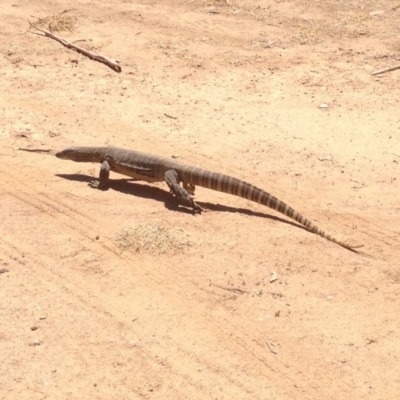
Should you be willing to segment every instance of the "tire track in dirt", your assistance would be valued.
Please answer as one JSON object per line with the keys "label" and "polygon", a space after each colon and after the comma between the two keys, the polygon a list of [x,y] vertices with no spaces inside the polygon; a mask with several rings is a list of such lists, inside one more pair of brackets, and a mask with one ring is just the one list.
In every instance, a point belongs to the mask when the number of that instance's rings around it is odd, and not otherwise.
{"label": "tire track in dirt", "polygon": [[[174,353],[182,355],[178,358],[189,364],[183,368],[177,365],[168,365],[167,357],[160,362],[158,354],[161,348],[155,350],[147,349],[146,358],[152,364],[152,370],[167,366],[171,374],[179,376],[195,388],[199,385],[184,371],[191,365],[194,371],[205,367],[227,386],[241,390],[243,394],[251,392],[255,397],[257,393],[249,388],[257,386],[257,376],[253,371],[260,369],[261,374],[272,379],[277,374],[292,386],[299,387],[293,393],[298,393],[302,386],[306,394],[304,383],[300,383],[299,379],[318,388],[323,377],[316,378],[309,376],[304,377],[304,372],[295,369],[288,364],[275,358],[265,358],[261,354],[268,354],[264,345],[258,341],[241,325],[227,318],[217,322],[208,317],[204,307],[189,300],[183,295],[187,290],[187,283],[178,276],[171,280],[160,267],[152,266],[152,269],[130,270],[147,288],[152,288],[152,282],[160,281],[160,276],[164,277],[162,286],[157,286],[157,296],[150,297],[155,304],[169,303],[168,309],[182,310],[184,314],[192,316],[189,325],[194,330],[207,330],[213,325],[218,334],[213,336],[215,349],[217,353],[221,344],[229,340],[230,348],[234,344],[235,351],[240,354],[245,361],[241,372],[245,378],[238,376],[236,365],[234,378],[224,371],[229,370],[229,366],[221,364],[225,358],[217,359],[197,353],[178,340],[171,337]],[[35,186],[29,185],[7,172],[2,172],[5,177],[5,187],[10,188],[7,193],[23,204],[28,204],[39,212],[41,218],[56,222],[64,231],[66,227],[82,238],[84,243],[76,242],[78,250],[87,249],[92,252],[102,254],[106,253],[109,258],[115,258],[129,265],[136,262],[136,258],[128,253],[121,254],[114,248],[104,243],[99,243],[94,240],[93,233],[97,229],[105,230],[103,226],[95,219],[75,209],[67,202],[48,193],[40,193]],[[89,306],[96,312],[112,320],[115,333],[122,327],[128,329],[120,310],[114,308],[112,312],[107,312],[104,305],[99,305],[98,298],[94,300],[88,296],[88,292],[79,276],[73,280],[63,268],[56,270],[50,266],[55,261],[50,257],[36,254],[35,257],[45,269],[40,271],[49,276],[41,283],[45,286],[47,281],[57,280],[63,282],[69,290],[81,303]],[[23,251],[16,246],[5,245],[9,253],[16,252],[23,255]],[[288,349],[292,356],[297,353],[289,344]],[[193,308],[197,309],[197,316],[190,312]],[[8,232],[2,232],[3,238]],[[30,251],[35,252],[34,245]],[[101,293],[98,287],[96,292]],[[310,389],[306,392],[310,395]]]}
{"label": "tire track in dirt", "polygon": [[[8,194],[18,201],[29,205],[39,211],[41,218],[56,221],[58,226],[67,227],[85,239],[92,241],[89,247],[102,251],[106,250],[110,256],[119,258],[129,263],[134,262],[134,257],[119,254],[112,247],[105,245],[100,245],[93,241],[92,232],[98,223],[93,219],[75,210],[64,201],[58,199],[56,200],[50,195],[44,195],[26,184],[16,185],[18,178],[7,173],[2,174],[9,177],[5,179],[6,186],[13,189]],[[33,245],[31,251],[35,256],[35,261],[46,268],[43,272],[48,276],[43,283],[45,287],[47,280],[54,281],[54,276],[65,285],[70,288],[74,295],[79,301],[92,307],[97,312],[105,312],[99,306],[89,301],[86,290],[82,287],[82,283],[62,272],[62,268],[56,270],[50,267],[53,261],[51,257],[36,253]],[[247,374],[247,379],[231,379],[229,374],[221,375],[222,366],[210,358],[198,356],[194,357],[192,351],[184,348],[181,343],[175,342],[175,349],[184,356],[184,359],[194,361],[198,369],[206,366],[209,371],[213,371],[215,375],[227,381],[229,386],[234,385],[237,389],[241,388],[245,394],[250,390],[246,381],[251,377]],[[158,294],[160,301],[166,301],[171,302],[171,291],[180,298],[174,300],[171,309],[179,308],[179,305],[188,300],[181,297],[173,288],[180,279],[175,279],[165,283],[167,289]],[[157,276],[156,271],[146,270],[139,280],[151,280]],[[228,338],[232,333],[227,329],[218,325],[217,330],[222,330]],[[247,344],[243,342],[238,345],[247,353],[251,352]],[[24,250],[18,250],[18,246],[13,245],[12,251],[22,254]],[[60,207],[69,211],[65,214],[60,212]],[[156,357],[150,354],[149,358],[157,361]],[[113,312],[111,316],[115,319],[118,313]],[[121,325],[121,321],[117,321],[116,328]],[[200,320],[194,320],[194,325],[198,324]],[[179,376],[179,371],[174,372]],[[185,373],[182,369],[181,375]],[[81,224],[84,218],[85,223]],[[1,234],[6,235],[7,231]],[[202,329],[207,329],[203,325]],[[1,247],[10,247],[6,245]]]}
{"label": "tire track in dirt", "polygon": [[7,232],[3,232],[0,239],[1,253],[2,257],[6,256],[10,263],[11,263],[15,262],[20,265],[24,265],[25,263],[23,259],[22,259],[24,256],[24,252],[22,251],[11,242],[5,238],[7,237]]}
{"label": "tire track in dirt", "polygon": [[[52,195],[39,193],[35,187],[27,186],[23,181],[23,185],[14,185],[18,181],[17,177],[8,175],[9,181],[5,184],[10,185],[13,181],[13,196],[21,201],[33,205],[41,214],[41,218],[51,216],[51,220],[56,221],[58,226],[68,227],[74,232],[91,241],[89,247],[101,252],[107,251],[110,257],[121,259],[130,264],[135,262],[135,258],[126,253],[121,255],[112,247],[94,242],[92,232],[96,230],[96,226],[101,226],[98,221],[76,210],[63,200],[54,198]],[[223,325],[212,320],[207,316],[207,310],[202,311],[198,304],[189,304],[189,309],[197,308],[200,317],[192,318],[192,325],[198,325],[200,320],[201,329],[206,330],[210,326],[215,326],[214,331],[218,331],[217,343],[223,343],[229,340],[231,346],[234,342],[236,351],[242,353],[244,361],[248,359],[251,354],[251,364],[262,364],[265,376],[278,374],[290,382],[291,387],[302,374],[287,365],[280,364],[268,365],[268,358],[263,358],[260,354],[266,353],[265,345],[258,343],[254,343],[254,339],[251,334],[244,330],[242,325],[225,318]],[[170,309],[182,309],[182,304],[187,303],[188,299],[179,292],[186,293],[185,282],[178,283],[182,280],[178,278],[166,280],[163,286],[158,286],[157,291],[161,302],[166,300],[171,304]],[[221,375],[222,367],[216,360],[205,357],[200,354],[194,355],[193,351],[177,341],[174,344],[175,353],[182,354],[182,359],[191,360],[199,364],[199,368],[206,367],[217,375]],[[72,280],[68,275],[50,269],[52,258],[44,260],[42,256],[42,264],[46,266],[46,271],[51,270],[50,280],[55,273],[58,280],[66,282],[75,296],[83,302],[87,301],[87,292],[80,281]],[[151,286],[151,281],[160,281],[160,276],[166,277],[160,268],[144,270],[140,275],[140,281],[146,281],[146,285]],[[250,381],[249,370],[246,377],[246,363],[243,369],[246,379],[240,384],[238,379],[232,380],[226,375],[230,386],[241,387],[245,393],[248,389],[245,380]],[[98,312],[106,311],[99,307],[97,303],[89,304]],[[118,314],[118,309],[110,314],[114,319]],[[60,208],[68,210],[67,214],[60,214]],[[76,287],[80,287],[80,296],[76,291]],[[171,299],[171,292],[174,292],[175,299]],[[235,340],[231,340],[233,331]],[[46,206],[50,209],[51,213],[46,210]],[[138,275],[138,271],[134,270],[135,275]],[[86,220],[83,225],[81,219]],[[297,388],[301,386],[297,381]],[[83,230],[82,225],[88,228]],[[178,370],[174,373],[179,375]]]}
{"label": "tire track in dirt", "polygon": [[[84,287],[84,282],[79,283],[79,279],[72,279],[68,273],[62,273],[63,268],[56,270],[50,266],[54,263],[52,257],[36,253],[34,257],[35,271],[40,272],[40,275],[31,271],[30,276],[35,278],[35,286],[42,288],[50,287],[49,283],[54,281],[61,282],[58,295],[67,302],[67,298],[72,298],[76,308],[80,308],[76,303],[81,304],[84,309],[91,308],[95,314],[107,320],[107,334],[118,336],[118,332],[131,330],[129,326],[119,312],[114,309],[107,311],[97,295],[93,298]],[[146,359],[147,371],[149,376],[158,375],[162,373],[165,368],[185,385],[189,384],[194,388],[199,388],[199,384],[191,377],[195,375],[188,375],[186,368],[193,371],[206,368],[209,372],[213,372],[215,379],[221,381],[222,385],[235,386],[237,391],[241,391],[243,396],[250,391],[247,382],[234,381],[229,375],[220,374],[222,370],[221,365],[216,365],[205,358],[197,357],[193,357],[189,349],[185,350],[179,342],[175,342],[171,344],[175,348],[175,352],[182,355],[186,361],[185,368],[173,365],[168,362],[168,358],[156,345],[154,350],[148,347],[144,349],[144,354],[139,358]],[[16,251],[20,254],[24,252],[16,246],[3,242],[0,247],[2,252],[8,248],[9,253]],[[150,299],[156,303],[161,303],[154,294]],[[97,329],[104,330],[104,325],[97,323]],[[35,254],[35,249],[33,245],[28,253]],[[4,236],[8,233],[0,228],[1,235]],[[165,297],[161,300],[170,302],[170,298]],[[148,380],[148,377],[144,376],[142,381]],[[178,392],[177,395],[182,397],[183,393]],[[200,387],[201,390],[206,390],[206,387]],[[119,358],[124,359],[121,353]],[[136,365],[139,361],[135,358]],[[19,238],[15,236],[15,241]]]}

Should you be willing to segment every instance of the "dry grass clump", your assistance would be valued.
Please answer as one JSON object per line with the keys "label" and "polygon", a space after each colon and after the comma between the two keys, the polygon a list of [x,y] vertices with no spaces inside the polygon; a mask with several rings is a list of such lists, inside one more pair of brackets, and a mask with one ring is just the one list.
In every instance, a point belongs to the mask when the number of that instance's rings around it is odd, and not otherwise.
{"label": "dry grass clump", "polygon": [[144,224],[137,224],[117,234],[115,239],[118,247],[124,250],[133,250],[137,252],[145,252],[159,254],[171,253],[177,250],[183,250],[184,248],[189,246],[188,239],[181,237],[184,236],[182,231],[178,231],[180,237],[171,234],[169,230],[158,225]]}
{"label": "dry grass clump", "polygon": [[336,20],[334,26],[340,35],[340,33],[347,37],[357,37],[361,35],[365,35],[367,32],[366,23],[370,18],[368,13],[362,11],[356,12],[349,10],[343,11],[338,11]]}
{"label": "dry grass clump", "polygon": [[339,11],[330,18],[322,19],[300,18],[297,21],[298,32],[297,36],[301,43],[313,44],[318,43],[328,38],[353,38],[368,34],[366,23],[369,19],[369,14],[362,12],[356,12],[349,10]]}
{"label": "dry grass clump", "polygon": [[50,32],[65,31],[69,30],[71,33],[78,25],[78,21],[76,17],[65,14],[73,10],[66,10],[61,13],[49,16],[42,18],[38,18],[34,24],[39,27],[49,30]]}

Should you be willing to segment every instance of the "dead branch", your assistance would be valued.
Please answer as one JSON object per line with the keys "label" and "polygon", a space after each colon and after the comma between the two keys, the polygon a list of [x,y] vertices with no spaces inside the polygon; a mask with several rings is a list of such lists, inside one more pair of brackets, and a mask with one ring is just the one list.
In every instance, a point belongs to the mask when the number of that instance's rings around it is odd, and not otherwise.
{"label": "dead branch", "polygon": [[376,71],[370,74],[372,75],[376,75],[381,74],[387,72],[393,71],[397,69],[400,69],[400,64],[398,64],[398,65],[390,67],[380,70]]}
{"label": "dead branch", "polygon": [[28,21],[31,27],[32,27],[43,33],[43,35],[36,33],[40,36],[48,37],[60,43],[67,48],[75,51],[95,61],[101,62],[109,67],[115,71],[119,73],[123,70],[121,68],[118,64],[118,61],[110,59],[104,56],[92,51],[90,51],[73,43],[67,41],[61,38],[56,36],[51,33],[36,26],[32,23]]}

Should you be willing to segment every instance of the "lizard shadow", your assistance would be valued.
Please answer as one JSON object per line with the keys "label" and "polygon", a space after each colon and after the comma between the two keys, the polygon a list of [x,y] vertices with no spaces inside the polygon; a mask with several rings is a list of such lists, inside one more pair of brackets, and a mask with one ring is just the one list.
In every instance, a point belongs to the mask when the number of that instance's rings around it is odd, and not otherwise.
{"label": "lizard shadow", "polygon": [[219,212],[223,212],[238,213],[261,218],[266,218],[275,221],[290,225],[304,230],[308,232],[310,231],[307,228],[295,222],[276,216],[266,213],[261,212],[253,211],[249,209],[234,207],[211,203],[205,202],[195,202],[207,210],[215,211]]}
{"label": "lizard shadow", "polygon": [[[139,183],[133,179],[112,179],[109,182],[107,187],[99,190],[114,190],[126,194],[142,198],[156,200],[163,203],[168,210],[178,212],[190,214],[195,214],[194,211],[180,205],[175,197],[171,195],[168,191],[159,188],[145,183]],[[196,203],[206,210],[221,212],[238,213],[256,217],[265,218],[297,227],[308,232],[308,229],[297,223],[283,218],[266,213],[254,211],[247,209],[206,202],[196,201]],[[94,180],[94,178],[81,174],[56,174],[56,176],[69,180],[88,183]]]}
{"label": "lizard shadow", "polygon": [[[185,212],[189,214],[193,214],[192,210],[182,207],[180,207],[176,199],[167,191],[151,185],[130,179],[110,179],[107,185],[107,187],[98,189],[103,191],[112,190],[137,197],[148,199],[156,200],[165,204],[166,208],[173,211]],[[88,184],[96,178],[81,174],[56,174],[56,176],[72,181],[85,182]]]}

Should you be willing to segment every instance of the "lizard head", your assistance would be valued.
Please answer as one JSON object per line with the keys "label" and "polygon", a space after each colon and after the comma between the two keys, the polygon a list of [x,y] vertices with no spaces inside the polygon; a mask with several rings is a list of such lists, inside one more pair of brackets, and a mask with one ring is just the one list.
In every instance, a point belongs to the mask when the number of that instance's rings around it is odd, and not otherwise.
{"label": "lizard head", "polygon": [[69,160],[74,160],[74,147],[70,147],[68,148],[56,153],[55,155],[57,158]]}
{"label": "lizard head", "polygon": [[69,147],[55,154],[56,157],[62,159],[67,160],[71,160],[77,162],[99,162],[101,158],[101,154],[96,148],[90,147]]}

